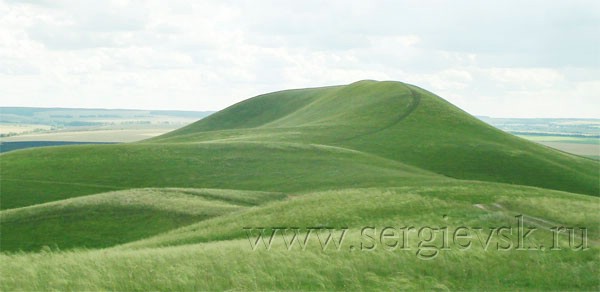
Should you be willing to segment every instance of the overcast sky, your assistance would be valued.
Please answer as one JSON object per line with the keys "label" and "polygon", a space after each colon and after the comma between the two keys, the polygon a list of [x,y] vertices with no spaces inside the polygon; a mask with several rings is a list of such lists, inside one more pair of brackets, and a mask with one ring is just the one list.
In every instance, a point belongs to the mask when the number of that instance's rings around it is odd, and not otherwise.
{"label": "overcast sky", "polygon": [[324,1],[69,1],[0,1],[0,106],[81,107],[198,110],[217,110],[259,94],[283,89],[345,84],[364,79],[395,80],[411,83],[432,91],[472,114],[499,117],[577,117],[600,118],[600,1]]}

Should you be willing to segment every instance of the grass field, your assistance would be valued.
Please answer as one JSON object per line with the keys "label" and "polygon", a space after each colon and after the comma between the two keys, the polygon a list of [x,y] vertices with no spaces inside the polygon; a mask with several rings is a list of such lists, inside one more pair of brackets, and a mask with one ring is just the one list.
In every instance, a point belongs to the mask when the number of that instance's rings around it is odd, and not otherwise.
{"label": "grass field", "polygon": [[431,93],[417,87],[398,82],[361,81],[349,85],[275,92],[246,100],[181,129],[140,142],[115,145],[83,145],[22,150],[0,155],[1,210],[0,215],[0,290],[117,290],[122,291],[179,290],[599,290],[600,244],[600,162],[552,149],[501,131],[478,120]]}

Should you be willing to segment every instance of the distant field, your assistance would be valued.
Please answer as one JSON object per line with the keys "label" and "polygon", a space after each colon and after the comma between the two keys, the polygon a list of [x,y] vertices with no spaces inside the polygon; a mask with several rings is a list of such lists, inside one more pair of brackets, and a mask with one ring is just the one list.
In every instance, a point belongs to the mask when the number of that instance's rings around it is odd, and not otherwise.
{"label": "distant field", "polygon": [[31,144],[18,144],[4,145],[12,150],[16,147],[22,146],[27,147],[35,147],[46,146],[50,144],[73,142],[109,142],[114,143],[135,142],[163,134],[197,121],[211,114],[213,112],[183,111],[122,110],[116,109],[82,109],[52,108],[0,107],[0,142],[36,142]]}
{"label": "distant field", "polygon": [[596,138],[573,137],[563,136],[548,136],[526,135],[517,135],[520,137],[566,152],[582,156],[584,156],[596,159],[600,158],[600,139]]}
{"label": "distant field", "polygon": [[33,148],[38,147],[61,146],[77,145],[94,144],[112,144],[112,142],[93,142],[61,141],[32,141],[10,142],[0,142],[0,153],[2,153],[22,149]]}
{"label": "distant field", "polygon": [[137,110],[103,109],[38,108],[19,107],[0,107],[0,136],[5,142],[24,141],[60,141],[83,142],[131,142],[141,140],[171,131],[197,121],[211,114],[211,111],[167,111]]}
{"label": "distant field", "polygon": [[567,152],[579,155],[586,156],[600,156],[600,145],[596,144],[580,144],[576,143],[554,142],[548,142],[542,141],[541,144],[557,149]]}
{"label": "distant field", "polygon": [[600,119],[579,119],[533,118],[503,118],[477,117],[487,123],[505,131],[519,135],[521,134],[529,136],[570,136],[591,137],[600,138]]}
{"label": "distant field", "polygon": [[18,134],[35,131],[37,130],[39,131],[43,131],[50,130],[52,126],[46,125],[24,124],[6,124],[0,123],[0,134],[6,134],[4,135],[11,133]]}
{"label": "distant field", "polygon": [[134,142],[160,135],[175,129],[175,128],[153,128],[148,129],[135,129],[113,130],[99,130],[77,131],[53,132],[49,133],[20,135],[2,138],[1,141],[6,142],[42,141],[57,141],[80,142]]}
{"label": "distant field", "polygon": [[596,145],[600,144],[600,138],[587,137],[565,136],[556,136],[548,135],[550,136],[534,135],[516,135],[518,136],[532,141],[541,142],[561,142],[566,143],[583,144],[587,144]]}
{"label": "distant field", "polygon": [[142,110],[120,109],[89,109],[67,108],[45,108],[23,107],[0,107],[0,123],[19,124],[52,125],[59,127],[89,126],[94,125],[117,123],[142,123],[150,121],[160,123],[164,122],[187,123],[210,115],[212,111],[188,111]]}

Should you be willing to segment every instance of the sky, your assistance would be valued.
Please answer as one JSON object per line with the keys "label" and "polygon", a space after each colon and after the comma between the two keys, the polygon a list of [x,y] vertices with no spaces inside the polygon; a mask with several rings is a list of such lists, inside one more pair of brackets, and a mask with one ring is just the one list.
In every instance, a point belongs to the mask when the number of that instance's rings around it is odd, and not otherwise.
{"label": "sky", "polygon": [[188,110],[219,110],[245,99],[264,93],[286,89],[346,84],[365,79],[403,81],[427,89],[472,114],[505,117],[600,118],[600,1],[327,1],[173,1],[61,1],[40,0],[20,1],[0,0],[0,106],[112,108]]}

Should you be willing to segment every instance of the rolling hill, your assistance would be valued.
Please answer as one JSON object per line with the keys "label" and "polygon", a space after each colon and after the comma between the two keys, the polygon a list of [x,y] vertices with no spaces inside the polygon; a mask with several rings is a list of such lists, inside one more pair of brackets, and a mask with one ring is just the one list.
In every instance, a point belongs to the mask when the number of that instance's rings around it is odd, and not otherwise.
{"label": "rolling hill", "polygon": [[[159,142],[178,141],[213,141],[218,140],[241,141],[278,141],[325,144],[352,149],[405,163],[455,178],[494,181],[536,186],[594,195],[600,195],[598,164],[590,160],[559,152],[513,136],[492,127],[423,89],[397,82],[360,81],[347,86],[277,92],[249,99],[191,125],[151,140]],[[264,110],[266,104],[273,104],[278,111]],[[538,174],[543,168],[543,175]]]}
{"label": "rolling hill", "polygon": [[[489,126],[433,94],[415,86],[397,82],[360,81],[349,85],[280,91],[251,98],[176,131],[138,143],[115,145],[84,145],[21,150],[0,155],[0,249],[0,289],[5,290],[217,290],[230,289],[253,290],[278,289],[292,290],[505,289],[593,289],[599,287],[598,271],[600,208],[600,162],[568,154],[518,138]],[[519,242],[520,233],[511,233],[502,238],[474,241],[472,248],[443,250],[430,259],[424,259],[420,249],[435,250],[424,245],[421,232],[405,242],[415,249],[388,251],[380,241],[379,249],[366,252],[355,248],[363,247],[361,228],[438,226],[442,228],[495,228],[514,225],[518,214],[528,226],[539,229],[527,240],[536,250],[497,251],[504,241]],[[319,250],[320,236],[306,241],[313,244],[305,250],[298,245],[288,250],[287,242],[276,242],[272,250],[252,250],[246,228],[264,228],[271,233],[276,226],[296,228],[348,228],[347,245],[339,249]],[[583,250],[543,250],[549,243],[571,244],[567,233],[554,238],[550,228],[556,226],[586,228],[590,246]],[[444,239],[437,237],[427,242],[439,244]],[[486,277],[476,275],[486,269]]]}
{"label": "rolling hill", "polygon": [[104,193],[74,198],[26,207],[11,209],[0,213],[0,220],[2,224],[2,235],[0,242],[3,251],[36,251],[44,247],[59,247],[63,249],[77,247],[100,248],[129,242],[153,235],[179,227],[273,200],[281,199],[284,195],[275,193],[206,189],[170,189],[137,189]]}
{"label": "rolling hill", "polygon": [[[307,183],[324,188],[344,186],[396,186],[403,183],[399,178],[426,171],[452,178],[501,182],[542,187],[598,196],[600,191],[598,162],[553,150],[497,130],[462,111],[436,96],[416,87],[397,82],[361,81],[345,86],[283,91],[256,97],[237,104],[187,127],[141,143],[122,145],[64,147],[17,152],[2,156],[3,209],[18,207],[113,189],[153,187],[200,187],[279,191],[301,191]],[[344,176],[336,175],[335,167],[345,171]],[[401,175],[388,170],[399,167]]]}

